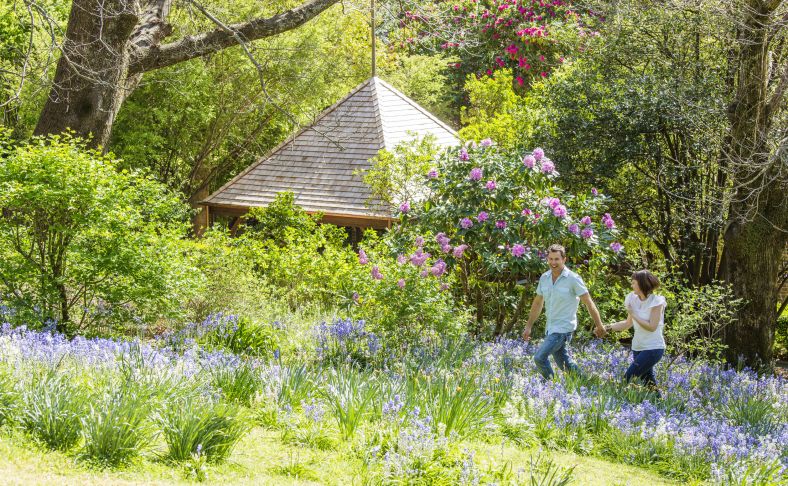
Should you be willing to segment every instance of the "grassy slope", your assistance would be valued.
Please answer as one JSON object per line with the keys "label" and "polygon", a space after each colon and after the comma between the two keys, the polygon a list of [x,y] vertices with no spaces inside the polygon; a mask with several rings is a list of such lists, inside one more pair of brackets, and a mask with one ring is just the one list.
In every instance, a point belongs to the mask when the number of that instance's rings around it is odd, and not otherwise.
{"label": "grassy slope", "polygon": [[[339,451],[318,451],[301,447],[285,445],[279,439],[278,433],[256,427],[239,445],[227,463],[209,468],[208,484],[268,484],[272,485],[297,484],[330,484],[343,485],[360,483],[353,471],[358,465]],[[47,484],[70,485],[93,484],[121,485],[132,484],[174,484],[187,483],[181,470],[152,459],[144,459],[125,470],[103,471],[90,469],[70,455],[37,450],[24,438],[4,433],[0,438],[0,483],[24,485]],[[549,453],[556,463],[565,466],[575,466],[574,484],[607,484],[658,485],[671,483],[646,470],[624,465],[611,463],[594,458],[553,451]],[[528,464],[530,452],[507,446],[474,443],[468,445],[477,451],[476,458],[482,471],[492,463],[499,465],[508,460],[517,468]],[[281,475],[284,469],[307,476],[307,480]]]}

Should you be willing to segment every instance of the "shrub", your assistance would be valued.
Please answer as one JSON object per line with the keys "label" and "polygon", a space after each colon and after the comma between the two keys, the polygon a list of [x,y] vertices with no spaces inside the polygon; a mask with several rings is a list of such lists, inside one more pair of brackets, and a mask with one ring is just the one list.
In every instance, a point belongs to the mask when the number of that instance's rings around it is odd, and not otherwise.
{"label": "shrub", "polygon": [[669,302],[665,311],[665,335],[668,353],[672,356],[668,366],[683,356],[689,355],[699,359],[721,360],[725,348],[722,339],[725,328],[736,321],[736,312],[742,304],[742,299],[736,299],[730,286],[720,283],[715,283],[694,288],[668,277],[663,282],[663,293]]}
{"label": "shrub", "polygon": [[307,304],[334,305],[338,296],[344,293],[340,290],[348,285],[353,267],[354,255],[351,249],[344,245],[347,235],[345,230],[329,224],[318,224],[319,215],[309,215],[301,208],[295,205],[293,193],[280,193],[273,202],[265,208],[255,208],[246,216],[247,220],[243,233],[233,244],[247,256],[255,273],[272,289],[271,296],[286,303],[293,309]]}
{"label": "shrub", "polygon": [[162,185],[141,174],[117,171],[115,160],[85,147],[84,143],[67,136],[49,136],[11,148],[0,166],[0,221],[0,293],[6,302],[17,310],[16,319],[21,323],[55,323],[60,332],[83,330],[94,324],[105,326],[126,326],[130,323],[151,323],[158,318],[179,315],[181,305],[199,286],[198,274],[184,254],[182,238],[187,234],[187,206]]}
{"label": "shrub", "polygon": [[16,381],[11,373],[5,369],[5,367],[0,366],[0,426],[1,426],[10,421],[14,417],[19,398],[15,386]]}
{"label": "shrub", "polygon": [[250,405],[255,396],[260,389],[261,379],[259,372],[252,362],[244,360],[239,362],[237,358],[220,356],[218,360],[208,364],[206,368],[210,376],[210,383],[216,389],[230,402],[238,403],[244,405]]}
{"label": "shrub", "polygon": [[[603,213],[607,198],[597,193],[575,195],[557,188],[555,181],[558,175],[553,164],[539,148],[529,154],[500,150],[488,139],[480,144],[443,150],[430,173],[424,174],[425,198],[400,207],[400,225],[391,232],[392,244],[406,251],[418,236],[425,241],[423,251],[442,258],[457,282],[451,287],[459,303],[474,309],[477,331],[497,335],[510,332],[526,313],[527,301],[536,286],[519,287],[518,283],[535,283],[539,275],[545,271],[546,248],[553,243],[563,243],[570,258],[579,267],[595,260],[608,261],[623,249],[616,239],[617,230],[611,216]],[[489,321],[493,329],[483,329]]]}
{"label": "shrub", "polygon": [[167,457],[175,461],[189,461],[196,455],[204,455],[208,462],[215,463],[223,462],[230,454],[237,443],[250,430],[250,422],[246,420],[238,406],[212,402],[196,397],[190,397],[176,401],[160,413],[156,421],[161,425],[164,439],[168,446]]}
{"label": "shrub", "polygon": [[415,240],[399,253],[387,238],[380,240],[368,231],[360,250],[352,287],[354,292],[348,299],[348,310],[352,316],[365,321],[368,328],[379,336],[387,349],[396,350],[403,346],[412,345],[425,341],[455,338],[465,332],[468,316],[455,302],[449,288],[455,281],[445,268],[445,262],[426,253],[420,240]]}
{"label": "shrub", "polygon": [[84,443],[82,453],[83,457],[102,466],[114,467],[125,463],[137,456],[150,444],[154,436],[154,430],[149,419],[150,405],[148,396],[129,385],[105,391],[90,408],[87,414],[81,418]]}
{"label": "shrub", "polygon": [[71,449],[81,439],[82,424],[81,420],[88,408],[89,395],[80,385],[74,383],[75,377],[68,374],[59,374],[53,371],[35,378],[31,384],[29,389],[24,395],[24,407],[21,417],[21,422],[24,428],[31,433],[33,437],[52,449],[65,451]]}

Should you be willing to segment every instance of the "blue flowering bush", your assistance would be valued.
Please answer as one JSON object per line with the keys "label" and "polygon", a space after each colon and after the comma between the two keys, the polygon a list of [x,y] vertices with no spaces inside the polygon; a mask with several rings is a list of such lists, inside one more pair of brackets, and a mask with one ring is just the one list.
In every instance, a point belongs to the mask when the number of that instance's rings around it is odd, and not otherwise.
{"label": "blue flowering bush", "polygon": [[[589,269],[589,261],[612,261],[624,248],[616,239],[618,230],[611,215],[604,212],[606,197],[595,190],[588,194],[571,194],[559,188],[556,183],[559,173],[541,148],[526,154],[499,149],[489,138],[477,145],[473,143],[441,151],[433,168],[423,177],[427,193],[418,200],[402,202],[399,209],[400,225],[391,232],[391,240],[405,250],[417,236],[426,241],[422,251],[441,259],[456,281],[451,290],[461,304],[474,310],[477,333],[499,335],[510,332],[523,315],[531,288],[545,268],[546,248],[554,242],[566,246],[570,262],[583,273]],[[518,282],[528,282],[527,288],[518,287]],[[483,328],[490,322],[491,329]]]}

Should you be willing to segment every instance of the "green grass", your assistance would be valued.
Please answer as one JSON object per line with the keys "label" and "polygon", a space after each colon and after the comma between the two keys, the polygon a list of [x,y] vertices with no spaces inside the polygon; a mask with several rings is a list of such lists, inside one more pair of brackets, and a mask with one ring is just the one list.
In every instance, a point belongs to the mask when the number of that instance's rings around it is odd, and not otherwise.
{"label": "green grass", "polygon": [[[226,463],[209,467],[207,484],[245,484],[278,485],[323,484],[338,485],[360,484],[361,464],[346,450],[326,451],[282,443],[280,433],[258,427],[241,440]],[[138,484],[195,484],[186,480],[182,469],[170,466],[164,461],[157,459],[155,452],[143,456],[125,468],[110,470],[93,469],[68,454],[31,447],[29,441],[18,433],[5,430],[0,435],[0,476],[5,484],[33,485],[40,484],[78,485],[85,484],[125,485]],[[542,451],[518,448],[510,443],[500,444],[489,444],[482,442],[470,442],[463,444],[475,450],[480,469],[497,468],[509,460],[515,473],[519,467],[527,468],[531,454],[548,454],[557,465],[567,467],[575,466],[573,484],[618,485],[660,485],[675,484],[648,471],[634,467],[611,463],[595,458],[554,451]],[[159,443],[159,453],[163,452],[163,446]]]}

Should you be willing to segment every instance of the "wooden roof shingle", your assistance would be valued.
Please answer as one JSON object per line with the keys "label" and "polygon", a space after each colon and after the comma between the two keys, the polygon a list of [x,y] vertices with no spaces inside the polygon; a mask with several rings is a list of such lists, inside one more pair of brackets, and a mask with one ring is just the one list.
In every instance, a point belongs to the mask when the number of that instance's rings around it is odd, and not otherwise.
{"label": "wooden roof shingle", "polygon": [[313,124],[295,134],[235,177],[201,203],[209,206],[244,209],[268,205],[279,192],[294,192],[296,203],[310,213],[319,212],[343,216],[373,218],[389,218],[393,216],[381,205],[368,206],[371,191],[355,171],[370,167],[369,161],[382,149],[392,150],[398,143],[412,138],[413,132],[421,136],[432,134],[440,146],[449,146],[458,143],[457,133],[412,100],[379,78],[372,77],[357,87],[348,95],[321,113]]}

